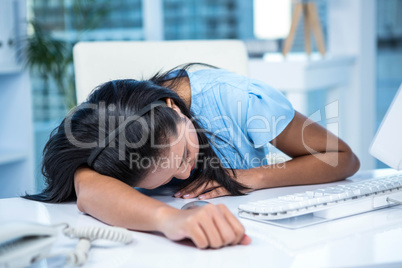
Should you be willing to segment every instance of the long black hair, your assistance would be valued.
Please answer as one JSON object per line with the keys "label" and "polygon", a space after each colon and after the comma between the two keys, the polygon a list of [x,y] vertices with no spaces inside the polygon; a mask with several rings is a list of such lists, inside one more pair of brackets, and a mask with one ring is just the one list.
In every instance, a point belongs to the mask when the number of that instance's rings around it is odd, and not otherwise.
{"label": "long black hair", "polygon": [[[151,79],[139,81],[128,79],[106,82],[95,89],[86,101],[73,109],[52,133],[44,149],[42,167],[42,173],[45,178],[46,187],[41,193],[32,195],[26,194],[24,198],[40,201],[56,203],[66,201],[75,201],[77,197],[74,188],[74,174],[77,169],[84,166],[88,166],[98,173],[116,178],[133,187],[144,178],[150,169],[137,165],[132,166],[130,156],[134,154],[141,159],[155,159],[167,151],[170,137],[177,135],[177,125],[181,120],[179,115],[172,109],[166,106],[157,106],[139,118],[140,120],[132,121],[124,127],[124,132],[115,134],[112,144],[101,144],[103,140],[125,120],[131,117],[146,106],[159,100],[172,99],[181,112],[191,120],[197,132],[200,147],[196,167],[188,179],[183,181],[183,187],[192,184],[195,189],[210,180],[215,180],[233,195],[240,195],[247,188],[230,177],[230,171],[235,178],[235,172],[232,168],[226,169],[221,165],[209,164],[220,160],[211,146],[209,137],[211,133],[201,128],[195,117],[185,103],[174,90],[180,78],[187,75],[187,69],[195,64],[189,64],[182,67],[174,77],[170,77],[171,72],[175,69],[155,74]],[[88,159],[99,146],[105,146],[93,162],[88,165]],[[141,144],[141,146],[130,146],[126,144]],[[125,139],[119,139],[123,134]],[[152,146],[156,144],[163,146]]]}

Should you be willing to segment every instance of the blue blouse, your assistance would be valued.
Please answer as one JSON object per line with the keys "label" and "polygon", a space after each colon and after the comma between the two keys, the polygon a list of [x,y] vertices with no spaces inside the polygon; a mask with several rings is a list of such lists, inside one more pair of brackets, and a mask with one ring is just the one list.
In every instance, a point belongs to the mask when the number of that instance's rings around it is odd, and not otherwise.
{"label": "blue blouse", "polygon": [[[193,72],[188,72],[191,88],[191,105],[190,109],[195,115],[202,127],[212,133],[211,139],[213,148],[225,167],[229,167],[229,163],[234,169],[247,169],[263,165],[267,165],[268,143],[282,132],[294,117],[294,110],[291,104],[282,93],[262,82],[221,69],[204,69]],[[223,139],[223,141],[215,137],[215,135]]]}

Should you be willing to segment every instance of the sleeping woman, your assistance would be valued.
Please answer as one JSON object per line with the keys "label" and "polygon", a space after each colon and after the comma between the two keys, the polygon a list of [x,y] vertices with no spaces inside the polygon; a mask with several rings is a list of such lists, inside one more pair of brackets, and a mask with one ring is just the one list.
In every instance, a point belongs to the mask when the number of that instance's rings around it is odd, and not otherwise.
{"label": "sleeping woman", "polygon": [[[104,83],[94,90],[85,102],[73,109],[53,132],[45,147],[42,170],[46,180],[46,187],[42,193],[24,196],[29,199],[48,202],[76,201],[78,209],[108,224],[144,231],[159,231],[172,240],[191,239],[198,248],[218,248],[229,245],[249,244],[250,240],[239,220],[222,204],[205,206],[187,210],[180,210],[145,195],[135,188],[154,189],[168,183],[174,178],[182,181],[181,186],[174,196],[178,198],[203,200],[228,195],[243,195],[259,189],[293,185],[324,183],[342,180],[355,173],[359,168],[359,161],[347,144],[324,128],[294,110],[288,100],[278,91],[262,82],[221,69],[213,68],[190,71],[191,64],[178,69],[156,74],[148,80],[116,80]],[[271,144],[292,159],[280,164],[270,164],[267,158]]]}

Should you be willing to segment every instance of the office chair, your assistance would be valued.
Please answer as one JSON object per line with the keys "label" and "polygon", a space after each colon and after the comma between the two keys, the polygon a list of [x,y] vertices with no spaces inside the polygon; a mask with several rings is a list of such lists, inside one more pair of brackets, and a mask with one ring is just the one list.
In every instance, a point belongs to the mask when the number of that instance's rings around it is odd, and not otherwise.
{"label": "office chair", "polygon": [[130,78],[139,80],[149,78],[158,71],[165,71],[182,64],[194,62],[200,62],[209,64],[235,72],[240,74],[247,75],[248,71],[248,66],[247,62],[248,58],[246,48],[242,41],[234,40],[221,40],[199,41],[192,41],[118,41],[96,42],[81,42],[75,45],[73,52],[76,83],[77,102],[80,103],[85,100],[91,91],[100,84],[115,79],[125,79]]}

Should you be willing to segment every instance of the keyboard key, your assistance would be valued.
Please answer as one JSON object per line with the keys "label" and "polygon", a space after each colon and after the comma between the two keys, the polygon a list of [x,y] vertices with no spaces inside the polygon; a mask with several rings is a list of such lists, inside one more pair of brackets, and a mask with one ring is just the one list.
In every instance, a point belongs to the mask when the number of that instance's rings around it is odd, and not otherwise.
{"label": "keyboard key", "polygon": [[306,191],[305,194],[310,198],[314,198],[314,191]]}
{"label": "keyboard key", "polygon": [[295,200],[295,196],[293,195],[285,195],[287,196],[282,196],[278,197],[278,199],[283,200],[289,201],[293,201]]}
{"label": "keyboard key", "polygon": [[308,195],[304,194],[306,193],[301,193],[299,194],[295,194],[294,197],[295,197],[294,200],[296,201],[300,201],[309,199]]}

